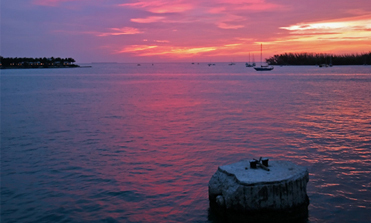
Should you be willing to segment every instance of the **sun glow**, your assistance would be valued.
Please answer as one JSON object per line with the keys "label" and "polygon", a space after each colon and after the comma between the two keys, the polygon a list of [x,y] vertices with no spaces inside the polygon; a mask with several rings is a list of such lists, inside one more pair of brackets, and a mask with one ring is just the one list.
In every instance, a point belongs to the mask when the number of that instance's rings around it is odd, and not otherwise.
{"label": "sun glow", "polygon": [[[287,27],[279,27],[282,29],[289,30],[291,35],[306,35],[311,36],[310,39],[330,39],[334,40],[341,39],[352,39],[356,38],[369,39],[371,40],[371,18],[355,18],[348,21],[328,21],[313,23],[303,23],[294,25]],[[304,37],[303,40],[307,39],[309,37]]]}

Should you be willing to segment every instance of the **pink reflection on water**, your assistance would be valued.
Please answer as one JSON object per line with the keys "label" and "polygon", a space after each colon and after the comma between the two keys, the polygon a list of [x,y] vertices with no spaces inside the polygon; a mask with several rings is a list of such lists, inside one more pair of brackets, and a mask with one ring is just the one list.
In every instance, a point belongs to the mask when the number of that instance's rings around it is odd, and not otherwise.
{"label": "pink reflection on water", "polygon": [[[316,82],[308,92],[298,88],[287,92],[272,81],[263,84],[231,81],[199,82],[173,79],[168,80],[126,82],[116,86],[119,93],[108,103],[115,106],[114,117],[123,117],[106,120],[113,140],[107,143],[107,147],[116,148],[120,152],[114,159],[107,157],[107,166],[115,166],[115,168],[106,167],[100,170],[103,174],[112,175],[117,182],[111,190],[136,192],[132,199],[122,200],[113,199],[125,210],[130,212],[129,221],[154,221],[160,219],[166,219],[173,215],[184,215],[190,210],[203,210],[208,206],[207,193],[207,182],[218,166],[244,159],[258,158],[264,156],[273,159],[285,159],[310,168],[309,194],[320,195],[324,206],[340,201],[340,208],[344,208],[352,202],[360,203],[357,197],[366,192],[367,185],[353,188],[340,182],[349,180],[349,184],[359,177],[370,174],[369,170],[362,170],[362,166],[370,166],[370,152],[367,147],[353,148],[354,142],[359,142],[363,145],[367,144],[367,136],[370,131],[367,120],[371,120],[370,105],[355,102],[346,90],[333,91],[334,86]],[[320,210],[325,208],[317,203],[312,206],[313,210]],[[133,92],[128,91],[120,95],[121,88],[132,88]],[[361,157],[364,163],[358,163]]]}
{"label": "pink reflection on water", "polygon": [[[200,185],[200,178],[204,178],[201,182],[205,182],[210,175],[204,173],[207,168],[204,164],[209,162],[207,157],[193,155],[201,151],[195,151],[195,144],[199,143],[192,131],[197,130],[203,124],[199,122],[200,117],[197,111],[202,104],[202,99],[189,97],[188,93],[193,86],[180,82],[174,81],[170,83],[161,81],[149,84],[145,82],[135,84],[148,85],[137,97],[126,97],[124,102],[119,96],[120,101],[110,103],[115,104],[122,104],[122,113],[117,116],[130,118],[123,120],[117,120],[113,124],[116,129],[121,127],[124,131],[121,136],[117,134],[117,138],[125,138],[130,137],[132,141],[124,142],[117,142],[124,148],[118,159],[121,164],[117,165],[117,160],[107,159],[107,165],[115,165],[117,169],[110,168],[105,174],[113,175],[118,184],[116,191],[134,191],[141,197],[121,204],[125,210],[129,210],[133,214],[129,217],[129,221],[139,221],[152,222],[173,215],[179,215],[179,212],[193,206],[207,206],[207,185]],[[204,195],[200,197],[200,189]],[[195,190],[197,183],[200,187]],[[113,143],[113,147],[118,146]],[[216,171],[213,169],[208,172]]]}

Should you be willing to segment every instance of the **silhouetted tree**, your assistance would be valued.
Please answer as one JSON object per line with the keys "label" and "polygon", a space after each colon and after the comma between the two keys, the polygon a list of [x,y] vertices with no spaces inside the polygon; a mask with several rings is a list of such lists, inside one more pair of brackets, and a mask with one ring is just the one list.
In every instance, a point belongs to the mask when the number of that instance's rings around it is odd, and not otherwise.
{"label": "silhouetted tree", "polygon": [[267,63],[273,65],[312,65],[325,64],[323,63],[329,64],[331,59],[333,65],[356,65],[371,64],[371,52],[364,54],[346,54],[342,55],[326,54],[321,53],[317,54],[309,53],[286,53],[278,55],[274,55],[274,56],[267,59],[266,60]]}
{"label": "silhouetted tree", "polygon": [[57,67],[78,67],[78,65],[70,64],[64,65],[63,62],[66,61],[72,63],[76,61],[72,58],[68,58],[62,59],[60,57],[54,58],[55,57],[47,58],[46,57],[40,58],[29,58],[25,57],[21,58],[16,57],[14,58],[5,58],[1,55],[0,58],[1,68],[35,68],[42,67],[46,68],[59,66]]}

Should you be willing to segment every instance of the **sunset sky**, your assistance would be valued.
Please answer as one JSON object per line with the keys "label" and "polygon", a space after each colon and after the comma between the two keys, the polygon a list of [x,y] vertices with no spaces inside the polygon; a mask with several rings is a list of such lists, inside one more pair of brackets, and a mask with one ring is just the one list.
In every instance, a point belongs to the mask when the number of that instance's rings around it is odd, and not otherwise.
{"label": "sunset sky", "polygon": [[257,61],[260,56],[260,44],[263,43],[264,57],[287,52],[314,52],[338,54],[351,53],[365,53],[371,51],[371,0],[233,0],[85,0],[1,0],[1,57],[74,57],[78,63],[89,62],[156,62],[179,61],[189,62],[248,61],[249,54],[254,55]]}

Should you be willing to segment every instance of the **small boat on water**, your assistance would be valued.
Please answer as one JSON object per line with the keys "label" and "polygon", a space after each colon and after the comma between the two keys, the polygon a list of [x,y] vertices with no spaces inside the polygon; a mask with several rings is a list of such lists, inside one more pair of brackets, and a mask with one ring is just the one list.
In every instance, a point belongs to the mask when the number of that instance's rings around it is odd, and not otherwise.
{"label": "small boat on water", "polygon": [[[259,67],[255,67],[253,68],[257,71],[270,71],[274,69],[274,67],[272,66],[260,64],[262,65]],[[261,45],[261,64],[262,62],[262,43]]]}
{"label": "small boat on water", "polygon": [[249,54],[249,62],[245,64],[247,68],[248,67],[253,67],[257,64],[253,63],[250,63],[250,52]]}
{"label": "small boat on water", "polygon": [[319,67],[332,67],[333,66],[332,61],[332,57],[330,57],[330,62],[331,63],[327,64],[327,60],[326,58],[326,63],[322,64],[319,64]]}
{"label": "small boat on water", "polygon": [[270,71],[274,69],[274,67],[272,66],[265,65],[261,65],[261,67],[255,67],[253,68],[257,71]]}

